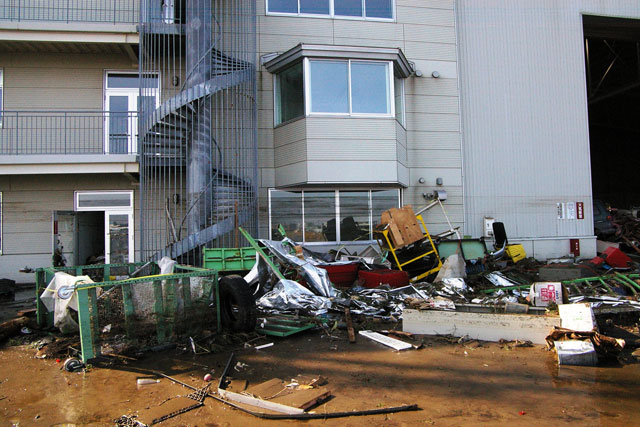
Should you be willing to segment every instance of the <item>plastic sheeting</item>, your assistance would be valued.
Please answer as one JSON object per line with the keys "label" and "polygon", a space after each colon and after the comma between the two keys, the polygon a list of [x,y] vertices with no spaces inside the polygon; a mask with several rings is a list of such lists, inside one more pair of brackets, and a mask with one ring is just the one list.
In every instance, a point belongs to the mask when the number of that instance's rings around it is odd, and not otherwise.
{"label": "plastic sheeting", "polygon": [[271,309],[276,311],[299,310],[303,310],[315,315],[326,313],[333,305],[331,299],[322,296],[314,295],[311,291],[294,281],[290,280],[280,280],[271,291],[268,292],[257,301],[257,304],[264,309]]}
{"label": "plastic sheeting", "polygon": [[287,247],[293,248],[297,244],[286,237],[283,241],[261,240],[259,241],[271,251],[282,263],[290,265],[297,270],[306,283],[316,291],[318,295],[330,298],[337,296],[338,292],[333,286],[330,281],[326,270],[318,268],[311,262],[309,258],[301,259],[291,253]]}
{"label": "plastic sheeting", "polygon": [[78,311],[77,293],[73,292],[71,298],[63,299],[58,295],[59,288],[72,288],[77,284],[94,283],[89,276],[73,276],[63,272],[56,272],[54,276],[46,288],[41,295],[40,299],[49,312],[54,312],[54,326],[58,328],[63,333],[71,333],[79,331],[78,323],[72,318],[70,310]]}

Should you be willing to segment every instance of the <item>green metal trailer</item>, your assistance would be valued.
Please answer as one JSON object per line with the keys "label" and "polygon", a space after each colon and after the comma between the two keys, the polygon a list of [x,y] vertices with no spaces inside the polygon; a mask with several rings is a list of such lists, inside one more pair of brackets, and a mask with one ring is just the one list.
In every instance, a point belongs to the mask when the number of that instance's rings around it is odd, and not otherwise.
{"label": "green metal trailer", "polygon": [[[140,342],[158,344],[168,343],[206,323],[213,323],[219,332],[221,328],[221,311],[217,270],[193,267],[176,264],[172,274],[159,274],[159,267],[153,263],[148,264],[149,272],[144,277],[120,278],[133,273],[146,264],[140,263],[123,264],[91,265],[68,267],[50,267],[36,269],[36,303],[38,324],[42,327],[53,327],[54,313],[47,310],[40,298],[57,271],[77,276],[87,275],[97,280],[88,283],[78,282],[67,292],[77,295],[77,313],[81,345],[81,358],[85,362],[99,355],[101,335],[107,322],[122,330],[129,342]],[[215,306],[215,317],[212,309],[211,305]]]}

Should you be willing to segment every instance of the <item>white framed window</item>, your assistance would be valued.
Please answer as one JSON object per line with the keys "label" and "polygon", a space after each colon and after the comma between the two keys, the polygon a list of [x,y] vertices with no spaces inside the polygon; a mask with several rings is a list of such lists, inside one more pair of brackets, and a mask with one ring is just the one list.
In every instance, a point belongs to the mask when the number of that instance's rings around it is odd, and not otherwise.
{"label": "white framed window", "polygon": [[102,211],[112,209],[133,209],[133,191],[76,191],[74,199],[75,200],[74,209],[76,211]]}
{"label": "white framed window", "polygon": [[306,58],[307,79],[307,115],[318,113],[360,115],[394,116],[393,89],[393,63],[385,61],[371,61],[349,60],[343,61]]}
{"label": "white framed window", "polygon": [[395,0],[266,0],[266,6],[267,14],[272,15],[291,15],[307,17],[318,17],[348,19],[391,21],[395,19]]}
{"label": "white framed window", "polygon": [[275,102],[274,121],[276,125],[304,116],[321,115],[339,115],[381,117],[396,117],[400,123],[404,125],[403,79],[394,77],[393,61],[338,60],[328,59],[312,59],[305,59],[275,74],[274,95]]}
{"label": "white framed window", "polygon": [[380,222],[380,217],[383,212],[391,208],[400,206],[400,189],[306,190],[287,190],[269,189],[269,234],[272,239],[279,239],[278,226],[282,225],[289,237],[296,241],[308,243],[327,242],[370,241],[374,239],[373,231]]}
{"label": "white framed window", "polygon": [[[138,110],[140,112],[144,103],[146,112],[159,107],[159,78],[157,73],[150,73],[141,77],[136,71],[105,71],[105,109],[108,113],[105,117],[105,153],[116,154],[132,154],[137,152]],[[142,97],[140,94],[141,84],[144,91]]]}
{"label": "white framed window", "polygon": [[76,191],[74,197],[74,210],[80,212],[85,211],[104,212],[104,218],[105,264],[116,264],[134,262],[134,227],[133,204],[133,191]]}

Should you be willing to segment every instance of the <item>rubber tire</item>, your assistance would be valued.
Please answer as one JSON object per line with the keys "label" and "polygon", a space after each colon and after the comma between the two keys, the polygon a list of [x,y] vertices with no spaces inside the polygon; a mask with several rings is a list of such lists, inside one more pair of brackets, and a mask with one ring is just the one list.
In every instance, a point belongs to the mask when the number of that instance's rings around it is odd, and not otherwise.
{"label": "rubber tire", "polygon": [[255,329],[256,323],[256,310],[254,297],[251,289],[247,283],[242,277],[235,275],[220,277],[219,282],[221,319],[224,327],[234,332],[251,332]]}

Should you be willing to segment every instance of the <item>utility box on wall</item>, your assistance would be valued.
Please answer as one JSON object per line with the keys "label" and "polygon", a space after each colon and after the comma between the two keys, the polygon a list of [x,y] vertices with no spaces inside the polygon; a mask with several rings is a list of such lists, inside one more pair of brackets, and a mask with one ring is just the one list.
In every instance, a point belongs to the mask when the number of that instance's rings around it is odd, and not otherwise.
{"label": "utility box on wall", "polygon": [[495,221],[495,219],[491,217],[484,217],[483,222],[484,225],[483,230],[483,236],[488,238],[492,238],[493,236],[493,224]]}

